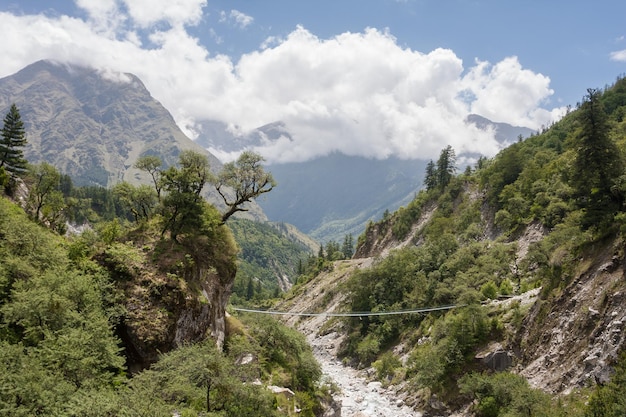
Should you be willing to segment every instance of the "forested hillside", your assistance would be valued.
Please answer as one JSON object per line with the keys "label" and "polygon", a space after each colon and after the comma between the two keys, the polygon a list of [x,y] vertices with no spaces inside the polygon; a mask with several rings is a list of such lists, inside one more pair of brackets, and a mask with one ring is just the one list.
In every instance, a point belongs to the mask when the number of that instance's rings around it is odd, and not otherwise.
{"label": "forested hillside", "polygon": [[316,325],[323,335],[335,330],[343,337],[339,354],[351,365],[366,369],[395,390],[400,398],[431,415],[524,416],[622,416],[626,409],[626,386],[624,382],[626,309],[624,305],[626,260],[624,248],[626,209],[625,167],[626,135],[626,80],[620,77],[614,85],[603,90],[589,90],[577,108],[539,134],[515,142],[492,159],[481,158],[476,165],[458,174],[453,148],[447,147],[426,168],[425,187],[410,204],[374,223],[360,236],[355,258],[372,258],[373,265],[356,270],[334,288],[316,287],[315,280],[336,274],[345,277],[347,264],[330,265],[302,288],[297,287],[281,306],[303,311],[297,295],[319,294],[309,306],[319,312],[329,308],[358,312],[395,312],[441,306],[450,310],[418,314],[366,315]]}
{"label": "forested hillside", "polygon": [[[226,222],[242,203],[264,191],[272,178],[263,171],[258,155],[246,154],[211,179],[216,188],[226,183],[235,189],[236,201],[227,193],[224,198],[227,209],[221,212],[202,198],[202,190],[210,178],[208,159],[202,154],[187,150],[180,153],[178,164],[164,168],[158,158],[148,156],[137,163],[155,179],[153,186],[121,183],[112,189],[97,187],[75,187],[70,179],[48,164],[28,165],[23,153],[25,130],[16,107],[5,117],[0,150],[0,414],[15,416],[49,415],[66,416],[197,416],[224,416],[293,415],[295,409],[311,417],[327,394],[319,382],[320,370],[302,336],[272,320],[227,317],[225,310],[235,282],[239,249]],[[294,256],[303,249],[290,247]],[[254,232],[254,227],[244,225],[240,228]],[[236,190],[242,182],[249,188]]]}

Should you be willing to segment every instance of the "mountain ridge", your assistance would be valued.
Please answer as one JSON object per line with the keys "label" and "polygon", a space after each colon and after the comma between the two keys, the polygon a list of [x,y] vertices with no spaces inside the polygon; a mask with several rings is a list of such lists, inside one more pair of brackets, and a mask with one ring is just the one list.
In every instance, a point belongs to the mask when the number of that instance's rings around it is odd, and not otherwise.
{"label": "mountain ridge", "polygon": [[144,175],[132,167],[138,156],[150,154],[161,155],[166,166],[174,164],[181,149],[193,149],[208,156],[213,169],[218,169],[222,166],[217,158],[185,136],[167,110],[152,97],[139,78],[131,74],[108,73],[89,68],[58,64],[50,61],[39,61],[30,65],[13,75],[0,80],[0,108],[5,108],[14,102],[19,106],[29,142],[24,154],[33,164],[46,160],[63,172],[73,177],[78,185],[91,185],[110,186],[122,180],[136,183]]}
{"label": "mountain ridge", "polygon": [[[273,163],[268,164],[278,184],[270,199],[260,199],[259,203],[270,220],[290,223],[320,242],[341,241],[345,235],[351,234],[355,236],[363,232],[368,222],[380,219],[386,211],[393,211],[408,203],[422,187],[427,159],[404,159],[396,157],[377,159],[347,155],[338,151],[304,161]],[[248,148],[261,148],[265,144],[285,138],[292,139],[288,128],[283,122],[279,121],[262,126],[244,135],[237,135],[231,132],[226,124],[216,121],[200,121],[197,142],[217,155],[230,155]],[[493,129],[497,141],[504,147],[518,140],[519,136],[526,137],[534,133],[533,129],[494,122],[475,114],[470,114],[466,120],[482,129]],[[458,156],[470,160],[480,158],[479,154]],[[344,203],[351,200],[352,205]]]}
{"label": "mountain ridge", "polygon": [[[61,172],[70,176],[76,185],[92,185],[108,187],[124,180],[132,184],[151,183],[149,175],[133,166],[139,157],[147,155],[157,155],[163,162],[164,168],[175,165],[182,150],[192,150],[207,156],[211,170],[216,174],[223,166],[218,158],[187,137],[176,124],[172,116],[149,92],[139,78],[132,74],[111,72],[41,60],[30,65],[13,75],[0,79],[0,111],[15,102],[20,110],[28,142],[24,150],[26,159],[35,164],[45,161],[53,165]],[[241,216],[261,220],[268,219],[255,201],[246,204],[249,211]],[[215,190],[205,187],[204,196],[218,207],[223,208],[223,201]]]}

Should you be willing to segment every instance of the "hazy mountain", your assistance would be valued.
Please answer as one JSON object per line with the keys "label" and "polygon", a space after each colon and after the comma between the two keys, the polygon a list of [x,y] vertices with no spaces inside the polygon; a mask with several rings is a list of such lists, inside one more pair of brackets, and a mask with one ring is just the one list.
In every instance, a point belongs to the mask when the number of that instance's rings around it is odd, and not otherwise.
{"label": "hazy mountain", "polygon": [[525,138],[536,132],[527,127],[515,126],[505,123],[497,122],[493,122],[490,120],[479,115],[471,114],[467,116],[467,122],[474,123],[479,129],[486,129],[490,127],[494,129],[496,138],[503,146],[503,148],[511,144],[516,141],[520,135]]}
{"label": "hazy mountain", "polygon": [[33,163],[44,161],[51,163],[64,173],[69,174],[78,185],[111,185],[121,180],[138,182],[138,173],[132,166],[140,155],[158,154],[167,165],[175,163],[180,151],[184,149],[193,149],[207,154],[214,169],[221,167],[220,161],[184,135],[170,114],[158,101],[153,98],[140,80],[132,74],[109,74],[86,68],[58,64],[48,61],[39,61],[8,77],[0,79],[0,110],[4,114],[12,102],[17,104],[26,128],[28,144],[25,153],[28,160]]}
{"label": "hazy mountain", "polygon": [[[403,160],[396,158],[377,160],[335,153],[330,155],[303,162],[294,163],[274,164],[268,166],[278,183],[277,187],[266,197],[257,201],[271,220],[291,223],[318,241],[341,240],[348,232],[358,237],[369,220],[378,220],[386,210],[393,211],[410,201],[423,184],[426,160]],[[199,124],[201,133],[195,141],[218,154],[222,152],[235,152],[248,147],[256,147],[277,140],[281,137],[290,137],[288,129],[282,122],[267,124],[243,136],[233,135],[225,124],[217,121],[205,121]],[[504,147],[516,141],[519,135],[526,137],[533,133],[531,129],[493,122],[478,115],[469,115],[468,120],[482,129],[493,128],[496,138]],[[480,155],[462,155],[469,158],[476,158]]]}
{"label": "hazy mountain", "polygon": [[381,218],[386,209],[392,211],[409,202],[422,185],[425,167],[425,161],[392,159],[377,160],[334,153],[327,156],[300,163],[275,164],[268,167],[279,184],[267,198],[258,200],[260,205],[271,220],[282,221],[293,224],[319,241],[335,240],[340,242],[345,234],[351,233],[356,237],[361,233],[369,220]]}

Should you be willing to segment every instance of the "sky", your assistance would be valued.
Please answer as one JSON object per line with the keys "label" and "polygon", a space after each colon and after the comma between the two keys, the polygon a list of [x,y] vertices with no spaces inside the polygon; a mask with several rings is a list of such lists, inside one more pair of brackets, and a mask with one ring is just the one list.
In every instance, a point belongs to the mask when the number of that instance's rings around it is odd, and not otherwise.
{"label": "sky", "polygon": [[[442,148],[451,145],[457,153],[478,152],[491,157],[501,148],[491,131],[482,131],[466,121],[467,114],[479,114],[493,121],[539,129],[562,117],[568,105],[575,107],[589,88],[601,88],[614,82],[617,76],[626,73],[626,3],[622,0],[589,1],[569,0],[315,0],[0,0],[0,25],[3,39],[0,43],[0,77],[7,76],[40,59],[95,67],[109,75],[123,71],[139,76],[153,96],[169,110],[182,130],[193,139],[201,133],[200,120],[217,120],[225,123],[233,134],[241,135],[266,124],[282,120],[291,136],[255,147],[270,163],[302,161],[337,151],[352,155],[380,158],[436,159]],[[225,161],[237,156],[212,150]]]}

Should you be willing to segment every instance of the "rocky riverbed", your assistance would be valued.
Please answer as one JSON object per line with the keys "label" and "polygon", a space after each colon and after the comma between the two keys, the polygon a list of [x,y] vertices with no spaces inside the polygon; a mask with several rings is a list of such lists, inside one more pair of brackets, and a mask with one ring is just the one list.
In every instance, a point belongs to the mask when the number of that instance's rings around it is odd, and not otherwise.
{"label": "rocky riverbed", "polygon": [[329,412],[326,417],[383,417],[421,417],[422,414],[405,405],[393,390],[385,389],[379,381],[369,382],[365,371],[360,371],[345,365],[335,357],[335,351],[339,338],[338,333],[332,332],[323,336],[309,334],[307,338],[312,347],[316,358],[321,365],[324,377],[331,381],[339,388],[339,392],[333,397],[340,406],[340,414]]}

